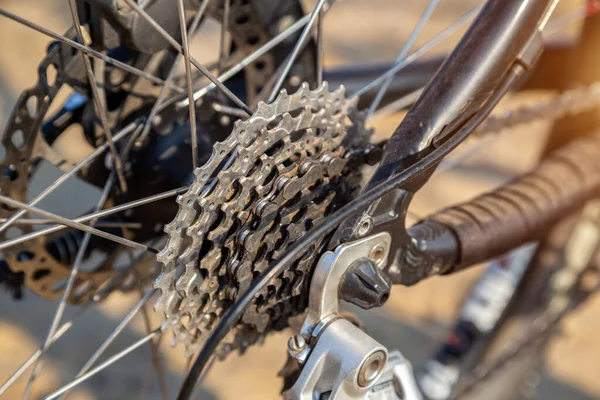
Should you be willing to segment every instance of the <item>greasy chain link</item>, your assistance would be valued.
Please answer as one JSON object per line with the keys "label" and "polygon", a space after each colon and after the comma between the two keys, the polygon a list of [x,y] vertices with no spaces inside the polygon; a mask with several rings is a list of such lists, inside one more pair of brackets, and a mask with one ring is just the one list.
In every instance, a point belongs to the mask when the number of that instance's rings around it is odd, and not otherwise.
{"label": "greasy chain link", "polygon": [[526,106],[492,115],[486,119],[474,133],[474,136],[484,136],[490,134],[499,133],[504,130],[509,129],[518,125],[532,122],[535,120],[554,121],[567,116],[572,116],[596,109],[600,104],[600,82],[596,82],[587,86],[577,87],[563,92],[547,100],[537,102],[532,105]]}
{"label": "greasy chain link", "polygon": [[[2,138],[2,146],[6,153],[0,160],[0,186],[2,194],[23,202],[27,202],[29,176],[35,170],[38,159],[44,159],[64,171],[71,169],[73,165],[54,150],[42,137],[40,127],[56,95],[65,84],[85,90],[87,84],[78,52],[62,42],[52,42],[48,48],[47,54],[38,67],[38,80],[35,85],[21,94],[6,125]],[[63,284],[69,276],[70,270],[69,266],[53,257],[47,248],[51,238],[43,236],[4,250],[3,255],[12,272],[24,274],[25,285],[38,294],[49,299],[57,299],[62,294]],[[266,43],[270,38],[266,29],[261,25],[259,12],[253,5],[241,0],[233,0],[230,9],[230,19],[235,22],[228,25],[228,30],[237,49],[244,54],[248,54]],[[69,300],[73,302],[82,303],[90,299],[99,287],[113,277],[117,271],[109,267],[117,260],[114,253],[95,272],[79,271],[74,286],[76,290]],[[257,62],[261,68],[245,68],[246,94],[252,100],[266,83],[274,68],[272,54],[266,53]],[[156,264],[143,261],[112,286],[116,289],[129,290],[140,277],[156,276],[158,270]],[[0,241],[32,232],[33,226],[15,225],[0,234]],[[67,235],[55,243],[68,253],[77,248],[81,239],[75,235]],[[212,2],[206,13],[217,21],[222,20],[223,10],[217,2]],[[116,89],[130,87],[137,80],[135,76],[127,75],[118,84]],[[0,217],[9,219],[17,210],[3,204],[0,207]],[[75,37],[72,28],[64,35],[69,38]]]}
{"label": "greasy chain link", "polygon": [[[232,133],[225,141],[215,144],[211,158],[206,164],[195,171],[196,178],[189,191],[178,198],[180,209],[173,222],[164,227],[170,239],[157,258],[163,265],[163,270],[155,285],[162,293],[154,308],[167,314],[162,329],[174,331],[174,343],[184,343],[188,354],[194,351],[208,336],[232,303],[269,264],[270,260],[279,259],[287,247],[341,204],[352,198],[359,188],[360,172],[355,168],[344,169],[349,160],[345,155],[349,148],[365,146],[369,135],[347,125],[355,109],[357,99],[346,100],[343,86],[330,93],[326,83],[312,92],[305,82],[296,93],[289,95],[283,90],[272,104],[260,103],[254,115],[243,121],[237,121]],[[251,344],[261,340],[268,332],[286,327],[288,317],[300,313],[306,307],[308,288],[313,267],[320,255],[324,239],[311,245],[294,265],[264,288],[220,349],[221,356],[235,349],[243,351]]]}

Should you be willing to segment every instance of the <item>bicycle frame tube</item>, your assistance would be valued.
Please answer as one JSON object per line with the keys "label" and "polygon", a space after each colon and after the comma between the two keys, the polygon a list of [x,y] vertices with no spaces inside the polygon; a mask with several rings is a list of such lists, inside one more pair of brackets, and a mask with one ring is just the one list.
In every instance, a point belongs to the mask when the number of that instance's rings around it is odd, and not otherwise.
{"label": "bicycle frame tube", "polygon": [[[545,20],[554,0],[489,0],[460,42],[444,63],[387,143],[382,161],[369,182],[365,191],[377,186],[419,159],[426,156],[431,149],[460,132],[462,128],[485,110],[489,110],[499,98],[498,89],[504,83],[509,72],[518,69],[521,73],[531,69],[539,57],[543,48],[542,38],[539,31],[540,21]],[[435,166],[400,189],[393,190],[372,205],[360,216],[348,219],[340,226],[334,236],[333,245],[372,233],[387,231],[394,236],[390,271],[401,273],[400,257],[407,252],[422,255],[413,259],[417,264],[410,266],[414,276],[402,283],[409,284],[426,276],[426,264],[439,265],[439,257],[445,258],[442,264],[452,263],[459,245],[449,232],[435,232],[445,238],[431,248],[419,250],[405,228],[405,214],[414,192],[424,184],[434,171]]]}
{"label": "bicycle frame tube", "polygon": [[[381,164],[370,186],[393,174],[402,164],[402,159],[421,151],[430,144],[434,138],[461,125],[478,111],[496,89],[506,73],[520,56],[523,50],[537,33],[539,23],[545,15],[552,0],[489,0],[464,37],[442,66],[390,139]],[[524,65],[528,70],[533,65]]]}

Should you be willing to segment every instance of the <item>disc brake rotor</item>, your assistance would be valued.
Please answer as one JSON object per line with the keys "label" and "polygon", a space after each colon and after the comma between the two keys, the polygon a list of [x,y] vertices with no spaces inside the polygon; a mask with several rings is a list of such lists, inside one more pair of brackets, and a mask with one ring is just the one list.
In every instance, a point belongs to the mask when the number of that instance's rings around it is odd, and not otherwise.
{"label": "disc brake rotor", "polygon": [[[79,53],[62,43],[51,43],[46,57],[40,65],[37,84],[21,95],[8,122],[2,138],[2,145],[7,152],[0,161],[0,188],[2,194],[26,203],[30,179],[43,159],[64,171],[74,166],[52,147],[52,141],[71,125],[85,125],[78,110],[91,97]],[[57,237],[42,236],[3,250],[3,255],[11,274],[22,275],[25,285],[38,294],[49,299],[56,299],[62,294],[63,284],[69,276],[70,265],[81,241],[80,232],[67,231]],[[235,63],[240,57],[250,53],[267,42],[277,31],[276,26],[281,18],[301,16],[303,10],[294,2],[277,7],[265,5],[262,0],[249,1],[233,0],[231,5],[228,29],[232,45],[230,63]],[[111,65],[103,65],[107,101],[116,98],[120,103],[108,112],[115,132],[122,128],[127,115],[137,115],[149,105],[141,103],[139,93],[149,93],[148,98],[153,99],[158,89],[138,78]],[[77,276],[70,302],[86,302],[103,283],[116,275],[113,265],[118,256],[105,249],[106,259],[92,271],[80,271]],[[232,80],[234,85],[242,84],[245,99],[249,102],[256,98],[280,61],[275,53],[267,53]],[[170,69],[175,58],[161,53],[154,56],[132,53],[124,61],[139,69],[148,69],[153,75]],[[100,188],[109,173],[103,157],[99,157],[76,176]],[[46,114],[60,89],[67,84],[79,92],[70,99],[56,117],[47,120]],[[126,289],[141,276],[157,276],[152,263],[143,262],[135,275],[124,276],[114,288]],[[125,202],[158,192],[161,188],[156,188],[147,194],[111,193],[107,206]],[[32,232],[34,227],[16,224],[8,230],[0,232],[0,241]],[[222,2],[212,2],[205,15],[219,22],[223,19]],[[118,230],[117,234],[136,240],[148,240],[148,235],[138,239],[136,230]],[[8,218],[18,210],[0,205],[0,217]],[[103,134],[87,138],[93,146],[103,145]],[[300,64],[306,66],[311,64],[312,54],[308,51],[303,53]],[[210,126],[223,125],[218,113],[214,112],[210,117]],[[141,207],[133,211],[132,221],[145,224],[144,215],[135,218]],[[154,222],[151,227],[150,238],[157,239],[161,232],[154,231]],[[161,134],[166,136],[172,128],[161,125]],[[95,120],[91,106],[92,133],[101,131],[94,128]],[[164,57],[165,62],[152,63],[153,57]],[[53,140],[43,133],[47,127],[52,131]],[[180,182],[172,182],[166,190],[181,186]],[[161,226],[175,214],[176,207],[166,220],[162,220]],[[305,68],[303,76],[310,75],[311,68]],[[71,29],[65,37],[75,37]],[[181,123],[175,117],[169,124]],[[187,116],[187,109],[180,112]],[[227,126],[220,126],[224,129],[232,129]],[[109,55],[117,57],[108,50]]]}
{"label": "disc brake rotor", "polygon": [[[369,137],[348,118],[355,115],[356,99],[348,100],[344,97],[344,87],[329,93],[327,83],[312,92],[305,82],[296,93],[289,95],[284,90],[272,104],[260,103],[255,114],[244,121],[237,121],[231,135],[224,141],[215,144],[212,156],[206,164],[195,171],[195,180],[188,192],[177,198],[180,208],[174,221],[164,227],[169,240],[157,259],[163,263],[162,273],[155,283],[161,294],[155,308],[165,312],[166,318],[162,329],[174,331],[174,343],[183,343],[188,353],[193,351],[209,334],[232,303],[271,262],[281,257],[288,246],[356,193],[360,182],[359,168],[346,168],[351,149],[363,146]],[[287,319],[306,308],[308,288],[312,271],[324,245],[324,240],[312,245],[290,269],[273,280],[256,299],[220,350],[222,355],[234,349],[243,350],[269,332],[287,326]]]}

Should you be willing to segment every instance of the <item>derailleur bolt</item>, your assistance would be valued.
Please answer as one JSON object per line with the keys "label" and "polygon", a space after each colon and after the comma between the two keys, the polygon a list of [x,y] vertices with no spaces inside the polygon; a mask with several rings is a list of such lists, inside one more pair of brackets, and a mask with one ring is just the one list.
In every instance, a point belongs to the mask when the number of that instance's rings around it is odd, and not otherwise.
{"label": "derailleur bolt", "polygon": [[299,335],[293,335],[288,341],[288,348],[292,356],[298,356],[305,350],[307,345],[305,340],[303,336]]}
{"label": "derailleur bolt", "polygon": [[362,364],[358,373],[358,382],[359,386],[364,387],[368,386],[378,379],[381,372],[385,366],[387,359],[386,355],[383,351],[379,350],[366,357],[368,358]]}
{"label": "derailleur bolt", "polygon": [[306,360],[308,356],[310,350],[308,346],[304,337],[300,335],[293,335],[288,341],[288,352],[291,357],[295,359],[298,363],[302,365]]}

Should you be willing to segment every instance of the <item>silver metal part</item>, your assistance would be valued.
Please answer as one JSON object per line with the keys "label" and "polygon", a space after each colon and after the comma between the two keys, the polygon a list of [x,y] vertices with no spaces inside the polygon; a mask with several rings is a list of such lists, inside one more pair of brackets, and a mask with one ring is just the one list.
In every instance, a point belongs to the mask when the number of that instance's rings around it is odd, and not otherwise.
{"label": "silver metal part", "polygon": [[379,377],[387,360],[387,350],[380,344],[350,322],[341,317],[329,323],[319,337],[307,360],[298,379],[291,389],[283,393],[284,399],[311,400],[329,395],[328,400],[339,399],[360,399],[365,398],[369,390],[375,383]]}
{"label": "silver metal part", "polygon": [[339,284],[344,274],[352,263],[359,258],[368,258],[375,255],[376,259],[372,259],[379,268],[383,268],[387,262],[392,237],[386,231],[378,234],[338,246],[334,251],[328,251],[322,255],[314,272],[310,287],[308,311],[300,333],[307,339],[319,332],[316,328],[320,323],[328,319],[328,317],[338,315],[339,311],[339,297],[338,292]]}
{"label": "silver metal part", "polygon": [[[335,250],[324,253],[318,263],[312,278],[309,296],[309,307],[300,335],[293,336],[288,343],[290,354],[304,367],[294,385],[284,392],[284,398],[303,400],[326,398],[330,400],[338,399],[421,399],[409,364],[399,353],[395,354],[388,365],[388,350],[355,325],[342,317],[339,313],[339,287],[344,275],[357,259],[368,258],[380,268],[386,266],[392,237],[386,232],[378,234],[338,246]],[[311,345],[306,347],[306,338]]]}
{"label": "silver metal part", "polygon": [[374,382],[375,382],[383,370],[386,364],[387,358],[387,354],[382,351],[377,351],[370,354],[360,367],[358,374],[358,383],[360,387],[366,387],[370,386]]}
{"label": "silver metal part", "polygon": [[[369,399],[375,399],[379,400],[388,399],[417,400],[421,400],[422,397],[415,379],[412,367],[408,360],[405,359],[400,352],[396,350],[389,354],[388,363],[384,372],[379,379],[377,384],[373,386],[369,395]],[[389,385],[389,379],[391,379],[394,389],[393,393],[386,389]],[[394,393],[397,397],[393,397]]]}
{"label": "silver metal part", "polygon": [[299,335],[293,335],[288,341],[288,349],[289,355],[295,359],[302,365],[306,359],[310,350],[303,336]]}

